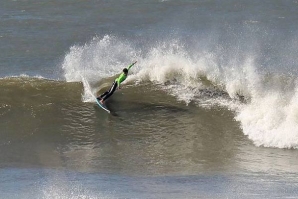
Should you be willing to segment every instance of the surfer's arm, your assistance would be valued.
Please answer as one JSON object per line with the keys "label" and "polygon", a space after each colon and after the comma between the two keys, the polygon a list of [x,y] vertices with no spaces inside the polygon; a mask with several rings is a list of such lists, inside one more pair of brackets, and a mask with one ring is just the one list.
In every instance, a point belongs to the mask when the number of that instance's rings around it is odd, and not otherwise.
{"label": "surfer's arm", "polygon": [[[121,74],[116,80],[118,89],[121,89],[121,85],[120,87],[121,84],[127,77],[128,70],[135,64],[136,64],[137,61],[136,61],[129,66],[128,67],[126,72],[121,73]],[[124,71],[127,69],[125,68],[123,71]]]}
{"label": "surfer's arm", "polygon": [[134,65],[138,62],[136,60],[135,62],[128,66],[127,68],[128,70]]}

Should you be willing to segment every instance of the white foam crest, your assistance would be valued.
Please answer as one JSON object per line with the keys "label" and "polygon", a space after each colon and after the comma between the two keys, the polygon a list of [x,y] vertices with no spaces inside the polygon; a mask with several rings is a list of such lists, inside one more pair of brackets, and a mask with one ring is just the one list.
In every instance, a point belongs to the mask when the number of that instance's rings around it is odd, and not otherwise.
{"label": "white foam crest", "polygon": [[17,78],[27,78],[42,79],[48,79],[40,75],[36,75],[32,76],[25,74],[21,74],[19,75],[7,76],[0,78],[0,79],[4,79]]}
{"label": "white foam crest", "polygon": [[73,46],[70,48],[70,52],[66,55],[62,65],[65,75],[66,81],[70,82],[75,81],[81,81],[81,76],[88,77],[94,77],[90,79],[97,79],[104,78],[119,72],[123,67],[123,63],[130,63],[136,56],[136,51],[126,42],[124,42],[114,37],[113,37],[107,35],[102,38],[95,37],[91,42],[86,44],[83,46]]}
{"label": "white foam crest", "polygon": [[260,89],[256,89],[260,84],[259,85],[260,78],[254,66],[254,60],[251,58],[247,58],[242,65],[237,67],[237,66],[228,67],[223,75],[224,75],[224,81],[225,89],[232,99],[233,98],[237,97],[237,95],[240,95],[248,97],[253,97],[256,93],[254,92],[259,90]]}
{"label": "white foam crest", "polygon": [[[148,54],[141,62],[142,67],[139,71],[133,78],[134,80],[145,81],[150,81],[162,85],[169,85],[168,90],[175,92],[179,92],[179,100],[182,100],[188,102],[193,98],[194,94],[191,92],[187,92],[181,93],[180,91],[187,89],[196,88],[202,88],[203,85],[198,81],[198,77],[201,71],[200,70],[196,63],[194,63],[182,46],[176,41],[173,41],[169,43],[163,43],[154,48],[152,48]],[[129,78],[132,79],[132,77]]]}
{"label": "white foam crest", "polygon": [[236,111],[236,120],[240,122],[244,133],[250,139],[258,146],[284,148],[298,148],[298,108],[297,104],[298,94],[298,86],[296,77],[279,74],[262,74],[256,69],[254,61],[251,57],[248,57],[242,65],[241,67],[231,64],[231,67],[222,68],[221,73],[216,73],[217,71],[210,76],[209,72],[206,72],[209,79],[215,82],[217,81],[224,86],[225,89],[231,98],[236,98],[238,94],[245,96],[247,98],[247,102],[243,104],[227,103],[221,99],[216,101],[215,103],[224,105]]}
{"label": "white foam crest", "polygon": [[145,58],[141,62],[143,67],[141,69],[133,78],[140,81],[150,81],[159,84],[164,85],[164,88],[171,91],[170,93],[176,96],[178,100],[185,101],[186,105],[197,97],[200,89],[208,89],[216,87],[220,88],[228,93],[232,99],[240,94],[249,97],[253,94],[250,87],[255,87],[258,80],[253,63],[253,59],[248,57],[243,64],[241,68],[235,64],[231,66],[221,66],[216,60],[216,56],[213,54],[208,52],[199,54],[197,57],[191,57],[185,48],[177,41],[172,41],[168,43],[163,43],[152,49]]}
{"label": "white foam crest", "polygon": [[[120,41],[116,38],[106,36],[101,39],[95,38],[91,43],[84,46],[76,46],[72,48],[66,57],[63,66],[65,72],[65,76],[68,81],[83,81],[85,91],[82,97],[84,101],[93,101],[96,90],[92,83],[97,82],[102,78],[111,76],[119,73],[123,67],[123,63],[130,63],[133,58],[138,60],[138,66],[132,68],[135,74],[129,76],[126,82],[133,81],[150,81],[158,85],[176,97],[178,101],[183,101],[187,104],[193,101],[202,106],[211,106],[218,105],[226,107],[236,112],[236,120],[240,122],[244,133],[258,146],[286,148],[298,148],[298,106],[296,104],[298,97],[298,85],[293,85],[295,77],[283,78],[280,74],[276,74],[276,78],[273,74],[262,74],[256,69],[255,56],[248,54],[239,58],[238,55],[222,61],[218,58],[223,55],[218,55],[211,52],[201,52],[194,56],[195,52],[191,52],[178,41],[173,40],[157,44],[152,48],[141,58],[136,59],[138,53],[130,45],[125,42]],[[206,95],[202,90],[211,90],[215,87],[215,95]],[[246,99],[245,104],[233,99],[238,99],[239,95]],[[216,93],[216,89],[226,93],[227,94]]]}
{"label": "white foam crest", "polygon": [[298,148],[298,107],[297,103],[298,97],[298,85],[295,90],[288,90],[278,89],[274,86],[271,88],[267,87],[267,91],[264,91],[253,97],[250,103],[244,106],[240,109],[239,113],[236,118],[239,122],[240,120],[244,133],[258,146],[272,147],[285,148]]}
{"label": "white foam crest", "polygon": [[[280,74],[275,75],[279,78],[273,77],[268,79],[265,75],[260,73],[255,66],[254,57],[249,55],[241,62],[231,59],[225,66],[217,61],[216,56],[211,53],[202,54],[197,58],[190,58],[183,47],[174,42],[170,45],[162,45],[152,49],[148,56],[143,60],[142,65],[145,65],[135,77],[140,80],[148,80],[157,83],[167,90],[179,100],[187,103],[194,101],[203,106],[210,106],[218,105],[227,107],[236,112],[236,119],[240,122],[244,132],[257,146],[288,148],[298,148],[298,106],[297,104],[298,92],[293,90],[293,86],[288,85],[294,80],[284,81]],[[201,90],[206,88],[206,81],[204,84],[201,77],[205,77],[212,85],[225,91],[230,96],[230,100],[222,96],[202,99]],[[242,95],[247,99],[247,103],[241,103],[232,99]]]}
{"label": "white foam crest", "polygon": [[95,101],[95,97],[96,97],[94,93],[96,93],[96,89],[94,88],[92,89],[88,81],[82,76],[81,79],[82,77],[82,81],[84,88],[84,93],[82,95],[82,101],[85,102],[93,102]]}

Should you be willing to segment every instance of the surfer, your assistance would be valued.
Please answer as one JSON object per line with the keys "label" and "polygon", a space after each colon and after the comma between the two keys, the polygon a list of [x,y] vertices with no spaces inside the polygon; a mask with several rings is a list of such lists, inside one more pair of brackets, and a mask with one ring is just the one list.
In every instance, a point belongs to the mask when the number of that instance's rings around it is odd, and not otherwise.
{"label": "surfer", "polygon": [[114,92],[117,88],[120,89],[121,89],[120,85],[127,77],[129,69],[135,64],[136,64],[137,61],[135,61],[135,62],[131,64],[131,65],[127,67],[129,68],[124,68],[123,71],[117,79],[116,78],[112,85],[110,89],[98,97],[96,98],[103,104],[105,100],[109,98]]}

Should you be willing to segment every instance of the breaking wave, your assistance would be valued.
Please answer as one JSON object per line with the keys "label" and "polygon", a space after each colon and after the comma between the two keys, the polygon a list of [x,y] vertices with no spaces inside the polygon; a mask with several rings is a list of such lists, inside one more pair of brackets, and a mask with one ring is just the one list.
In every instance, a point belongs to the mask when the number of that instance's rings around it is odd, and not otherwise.
{"label": "breaking wave", "polygon": [[281,72],[262,65],[262,59],[259,55],[260,50],[251,50],[237,52],[236,48],[229,47],[228,57],[224,57],[225,53],[224,46],[220,46],[211,50],[187,45],[179,39],[171,39],[137,48],[133,43],[113,36],[106,35],[102,38],[97,37],[83,46],[73,46],[65,57],[62,67],[65,73],[65,77],[68,82],[82,81],[84,85],[83,101],[93,101],[90,93],[95,94],[104,82],[109,87],[109,82],[127,65],[138,59],[138,64],[132,68],[126,83],[142,84],[144,82],[151,82],[159,88],[164,90],[186,104],[195,103],[199,106],[209,107],[216,106],[223,106],[235,112],[235,120],[239,121],[244,133],[258,146],[285,148],[298,148],[298,86],[297,75],[293,72]]}

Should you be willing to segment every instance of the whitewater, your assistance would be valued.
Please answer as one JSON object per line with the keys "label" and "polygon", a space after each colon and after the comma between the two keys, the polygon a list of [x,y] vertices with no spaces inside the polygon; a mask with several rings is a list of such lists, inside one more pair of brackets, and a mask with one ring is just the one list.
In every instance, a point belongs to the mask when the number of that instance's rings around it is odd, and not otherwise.
{"label": "whitewater", "polygon": [[[298,138],[298,66],[298,3],[294,0],[247,1],[243,0],[108,0],[71,1],[3,0],[0,9],[0,181],[0,198],[45,198],[205,198],[297,198]],[[118,90],[106,102],[111,115],[99,108],[94,98],[108,89],[124,68],[137,61],[130,70],[128,78],[123,82],[122,89]]]}
{"label": "whitewater", "polygon": [[[238,56],[231,57],[226,64],[221,63],[220,56],[213,52],[204,52],[195,56],[179,41],[162,42],[151,48],[144,53],[132,44],[112,36],[107,35],[101,38],[97,37],[83,46],[73,46],[64,59],[62,67],[65,72],[66,82],[82,81],[82,75],[92,85],[97,83],[101,80],[116,75],[133,60],[139,60],[138,65],[132,69],[132,73],[128,78],[127,83],[133,82],[137,85],[149,81],[158,87],[167,91],[169,95],[175,96],[177,100],[185,102],[186,107],[191,101],[200,106],[223,106],[235,112],[235,120],[240,122],[244,134],[258,146],[285,148],[298,148],[298,132],[297,123],[298,119],[297,92],[297,75],[290,73],[285,74],[263,70],[256,62],[257,55],[242,55],[240,60]],[[89,88],[84,83],[83,101],[91,101],[90,89],[93,94],[101,89],[97,87]],[[212,92],[206,98],[206,91]]]}

